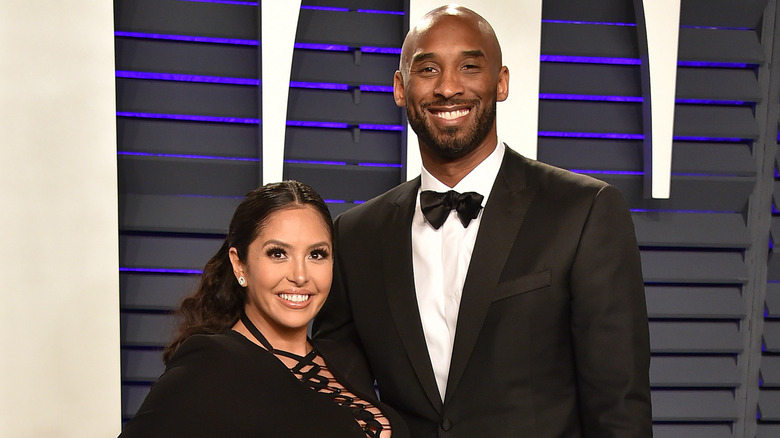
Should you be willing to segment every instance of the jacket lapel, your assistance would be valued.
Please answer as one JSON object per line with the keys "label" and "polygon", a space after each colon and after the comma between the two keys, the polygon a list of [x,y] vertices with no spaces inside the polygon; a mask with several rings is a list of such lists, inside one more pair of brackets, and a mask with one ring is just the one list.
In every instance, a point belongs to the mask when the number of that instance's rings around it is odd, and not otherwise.
{"label": "jacket lapel", "polygon": [[446,394],[445,403],[452,395],[465,369],[485,318],[501,273],[529,206],[535,193],[535,187],[526,185],[525,167],[521,156],[507,148],[503,161],[484,211],[464,285],[462,294]]}
{"label": "jacket lapel", "polygon": [[384,225],[386,232],[382,234],[383,270],[387,297],[392,317],[410,361],[427,396],[437,412],[441,412],[442,402],[438,391],[425,340],[415,292],[411,247],[411,225],[420,181],[420,177],[405,184],[397,197],[391,201],[391,211]]}

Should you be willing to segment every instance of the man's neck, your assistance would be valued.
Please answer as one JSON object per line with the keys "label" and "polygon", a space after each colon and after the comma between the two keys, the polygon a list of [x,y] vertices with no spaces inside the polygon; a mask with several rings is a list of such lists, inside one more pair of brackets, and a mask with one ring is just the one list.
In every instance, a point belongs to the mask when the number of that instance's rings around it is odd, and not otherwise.
{"label": "man's neck", "polygon": [[473,170],[493,152],[497,144],[497,137],[493,136],[489,136],[484,143],[466,156],[453,159],[445,158],[429,153],[426,154],[425,147],[421,145],[421,156],[423,165],[428,172],[438,180],[451,188],[455,186]]}

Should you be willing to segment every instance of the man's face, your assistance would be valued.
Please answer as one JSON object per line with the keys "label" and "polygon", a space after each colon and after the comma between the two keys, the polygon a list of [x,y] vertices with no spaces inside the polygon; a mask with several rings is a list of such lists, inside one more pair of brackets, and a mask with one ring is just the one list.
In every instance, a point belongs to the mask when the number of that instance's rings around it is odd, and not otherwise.
{"label": "man's face", "polygon": [[446,16],[440,18],[429,27],[414,36],[405,44],[401,71],[395,74],[395,98],[398,106],[406,106],[409,123],[417,135],[423,148],[427,146],[434,155],[447,159],[456,159],[467,155],[489,141],[496,142],[495,130],[496,102],[504,100],[507,95],[508,72],[501,67],[500,50],[494,39],[483,31],[468,17]]}

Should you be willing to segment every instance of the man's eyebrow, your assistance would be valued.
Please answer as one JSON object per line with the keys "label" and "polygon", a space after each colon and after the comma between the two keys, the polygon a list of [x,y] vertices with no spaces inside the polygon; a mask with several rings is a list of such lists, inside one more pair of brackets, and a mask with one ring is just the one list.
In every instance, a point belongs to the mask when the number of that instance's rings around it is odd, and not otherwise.
{"label": "man's eyebrow", "polygon": [[[464,57],[473,58],[485,58],[486,56],[483,50],[476,49],[472,50],[461,51],[461,55]],[[411,62],[414,63],[421,62],[435,57],[434,53],[430,52],[424,53],[418,53],[413,56]]]}

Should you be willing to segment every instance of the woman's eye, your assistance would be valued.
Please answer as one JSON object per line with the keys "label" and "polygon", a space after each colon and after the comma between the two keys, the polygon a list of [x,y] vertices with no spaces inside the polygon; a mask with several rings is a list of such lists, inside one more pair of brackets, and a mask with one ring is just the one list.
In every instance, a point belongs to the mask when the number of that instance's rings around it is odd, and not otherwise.
{"label": "woman's eye", "polygon": [[267,255],[272,258],[282,258],[286,255],[285,254],[284,250],[280,248],[272,248],[267,251]]}
{"label": "woman's eye", "polygon": [[322,249],[320,250],[315,250],[311,252],[310,257],[315,260],[323,260],[327,259],[329,254],[328,254],[327,250]]}

